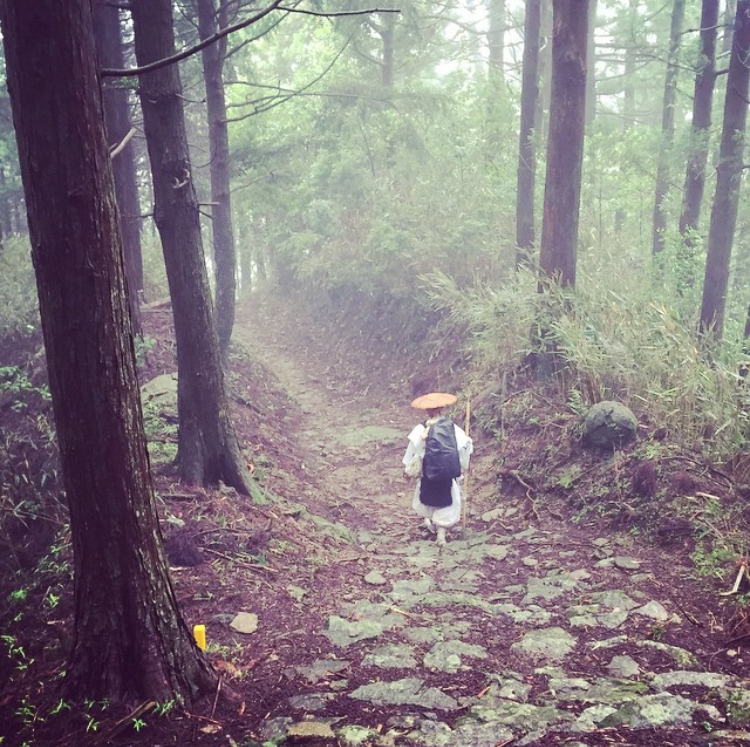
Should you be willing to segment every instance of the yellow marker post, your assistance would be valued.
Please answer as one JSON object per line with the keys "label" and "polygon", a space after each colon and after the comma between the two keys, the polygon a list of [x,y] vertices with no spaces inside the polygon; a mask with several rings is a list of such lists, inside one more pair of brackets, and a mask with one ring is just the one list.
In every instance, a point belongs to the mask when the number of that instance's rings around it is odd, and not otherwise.
{"label": "yellow marker post", "polygon": [[201,625],[194,625],[193,629],[193,633],[196,644],[201,651],[206,651],[206,629],[205,625],[199,624]]}

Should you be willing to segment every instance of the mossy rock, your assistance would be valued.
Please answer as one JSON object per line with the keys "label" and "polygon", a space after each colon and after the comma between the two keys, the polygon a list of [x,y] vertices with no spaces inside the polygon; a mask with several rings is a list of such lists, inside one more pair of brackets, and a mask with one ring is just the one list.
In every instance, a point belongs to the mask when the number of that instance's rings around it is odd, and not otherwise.
{"label": "mossy rock", "polygon": [[612,449],[617,448],[634,439],[637,432],[638,422],[634,414],[627,406],[615,401],[602,401],[592,406],[585,415],[582,427],[582,442],[587,446],[600,449]]}
{"label": "mossy rock", "polygon": [[750,693],[747,689],[729,688],[721,691],[720,695],[726,706],[728,716],[731,724],[736,727],[746,728],[750,726]]}

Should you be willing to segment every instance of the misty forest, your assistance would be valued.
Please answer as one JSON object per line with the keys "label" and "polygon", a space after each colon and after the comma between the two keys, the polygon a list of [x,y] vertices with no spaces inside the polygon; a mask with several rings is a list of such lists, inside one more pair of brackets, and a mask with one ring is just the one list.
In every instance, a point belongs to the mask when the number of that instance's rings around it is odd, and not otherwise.
{"label": "misty forest", "polygon": [[603,747],[607,745],[706,747],[750,744],[750,199],[745,126],[750,99],[750,0],[0,0],[2,86],[0,92],[0,746],[9,747],[156,745],[244,747]]}

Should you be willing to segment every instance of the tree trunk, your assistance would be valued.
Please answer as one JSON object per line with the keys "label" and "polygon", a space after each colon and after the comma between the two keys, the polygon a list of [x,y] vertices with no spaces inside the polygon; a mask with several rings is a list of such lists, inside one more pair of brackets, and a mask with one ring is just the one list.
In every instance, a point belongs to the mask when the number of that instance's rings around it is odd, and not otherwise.
{"label": "tree trunk", "polygon": [[664,249],[664,235],[666,228],[666,218],[664,202],[668,193],[670,177],[670,157],[674,138],[675,128],[674,124],[677,76],[678,72],[677,58],[686,0],[674,0],[671,22],[669,49],[663,101],[660,151],[658,159],[653,218],[652,250],[655,255]]}
{"label": "tree trunk", "polygon": [[523,266],[530,266],[535,237],[534,224],[534,203],[536,160],[534,140],[536,136],[534,118],[537,111],[539,95],[539,80],[538,76],[541,14],[541,0],[528,0],[526,7],[522,80],[519,158],[517,178],[516,233],[516,270]]}
{"label": "tree trunk", "polygon": [[718,342],[722,336],[732,248],[737,216],[743,166],[743,156],[747,110],[748,84],[750,73],[746,61],[750,52],[750,0],[738,0],[734,33],[729,68],[719,160],[717,168],[717,183],[711,216],[700,322],[700,333]]}
{"label": "tree trunk", "polygon": [[122,244],[109,154],[105,137],[89,0],[6,0],[0,5],[8,78],[27,205],[49,377],[73,539],[75,591],[75,638],[67,673],[67,690],[81,698],[184,698],[189,702],[216,682],[214,676],[179,615],[163,550],[148,465],[126,291]]}
{"label": "tree trunk", "polygon": [[722,39],[722,53],[727,54],[731,52],[734,28],[734,24],[736,12],[736,0],[726,0],[724,16],[724,29]]}
{"label": "tree trunk", "polygon": [[241,250],[240,255],[241,287],[241,298],[246,300],[252,289],[252,274],[253,254],[249,244],[242,240],[243,236],[239,236]]}
{"label": "tree trunk", "polygon": [[[177,65],[170,65],[141,76],[139,88],[154,188],[154,216],[161,238],[173,311],[177,347],[179,432],[178,456],[181,479],[190,484],[212,484],[221,480],[245,493],[249,493],[250,478],[230,420],[216,330],[213,322],[209,287],[203,251],[198,208],[187,144],[180,75]],[[175,50],[170,0],[131,0],[137,62],[141,66],[170,56]]]}
{"label": "tree trunk", "polygon": [[550,112],[550,132],[547,150],[547,169],[544,202],[544,213],[540,261],[540,275],[557,281],[564,287],[575,285],[577,247],[585,116],[588,22],[588,3],[581,5],[579,0],[553,0],[552,93]]}
{"label": "tree trunk", "polygon": [[628,130],[634,125],[636,117],[635,102],[636,44],[634,36],[638,21],[638,0],[629,0],[628,12],[629,26],[629,35],[625,55],[625,69],[623,110],[624,122],[624,129]]}
{"label": "tree trunk", "polygon": [[552,0],[541,0],[541,15],[539,69],[540,93],[538,103],[538,108],[535,120],[537,135],[536,143],[538,147],[547,139],[549,130],[549,113],[551,97],[552,59]]}
{"label": "tree trunk", "polygon": [[[206,100],[210,149],[210,158],[212,233],[216,271],[216,324],[222,356],[226,356],[232,333],[235,315],[235,303],[237,287],[236,270],[237,261],[233,232],[230,193],[230,162],[227,117],[223,73],[226,45],[226,37],[218,43],[209,46],[203,50],[202,57],[206,91]],[[200,39],[206,39],[227,24],[226,18],[227,0],[219,0],[221,6],[217,15],[214,0],[197,0]]]}
{"label": "tree trunk", "polygon": [[[695,235],[698,230],[708,157],[712,108],[712,102],[715,79],[715,59],[719,5],[718,0],[703,0],[701,20],[701,42],[695,86],[690,151],[687,164],[685,186],[679,228],[686,254],[686,265],[692,267],[692,257],[695,246]],[[683,280],[687,286],[693,286],[692,268]]]}
{"label": "tree trunk", "polygon": [[269,275],[269,271],[266,253],[265,247],[257,247],[254,253],[254,258],[257,271],[257,275],[259,283],[265,283],[268,279]]}
{"label": "tree trunk", "polygon": [[504,82],[504,43],[506,19],[506,13],[505,0],[488,0],[489,27],[488,32],[489,60],[489,72],[495,88],[499,90]]}
{"label": "tree trunk", "polygon": [[596,69],[595,36],[597,5],[597,0],[588,0],[589,4],[589,29],[587,45],[587,63],[588,67],[586,81],[586,107],[585,116],[586,130],[590,132],[594,122],[596,113]]}
{"label": "tree trunk", "polygon": [[7,215],[8,209],[8,199],[6,193],[5,165],[0,164],[0,242],[10,235],[10,231],[8,227],[9,220]]}
{"label": "tree trunk", "polygon": [[[113,165],[116,193],[121,218],[129,301],[134,332],[138,335],[142,334],[140,314],[140,295],[143,291],[143,267],[140,232],[141,224],[133,144],[132,139],[113,160]],[[124,59],[119,10],[106,0],[96,0],[94,16],[97,51],[101,67],[124,68]],[[118,145],[128,134],[131,127],[129,109],[129,89],[108,84],[103,91],[105,120],[110,147]]]}

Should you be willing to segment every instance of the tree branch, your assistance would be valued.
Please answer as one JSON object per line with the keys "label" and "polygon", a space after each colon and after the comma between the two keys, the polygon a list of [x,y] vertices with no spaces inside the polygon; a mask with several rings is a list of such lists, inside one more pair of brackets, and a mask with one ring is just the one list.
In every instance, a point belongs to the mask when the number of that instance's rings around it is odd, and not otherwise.
{"label": "tree branch", "polygon": [[136,133],[136,128],[132,126],[129,132],[125,136],[120,143],[115,146],[110,152],[110,158],[113,159],[123,151],[129,142],[133,137]]}
{"label": "tree branch", "polygon": [[378,13],[400,13],[401,9],[390,9],[374,8],[359,10],[331,12],[307,10],[283,6],[279,6],[279,10],[291,13],[295,13],[320,17],[336,17],[349,16],[366,15]]}
{"label": "tree branch", "polygon": [[283,21],[286,16],[282,16],[271,23],[263,30],[257,34],[244,40],[225,52],[224,57],[225,62],[230,57],[240,51],[246,46],[262,38],[272,31]]}
{"label": "tree branch", "polygon": [[101,71],[101,77],[116,77],[139,76],[181,61],[199,52],[234,32],[247,27],[259,21],[274,10],[280,10],[286,13],[296,13],[324,17],[337,17],[363,15],[375,13],[400,13],[400,10],[375,8],[360,10],[329,12],[331,13],[303,10],[281,5],[282,0],[274,0],[268,6],[253,16],[243,21],[220,30],[203,41],[176,54],[141,67],[126,69],[116,69],[106,68]]}
{"label": "tree branch", "polygon": [[256,23],[281,5],[282,0],[273,0],[270,5],[249,18],[243,21],[223,29],[197,44],[171,56],[140,67],[125,69],[116,69],[106,68],[101,71],[101,77],[121,77],[142,75],[183,60],[201,51],[205,48],[234,32]]}
{"label": "tree branch", "polygon": [[231,192],[234,196],[235,193],[247,188],[258,182],[268,179],[274,180],[277,176],[273,172],[269,172],[269,173],[262,175],[251,180],[251,181],[233,188],[232,188]]}
{"label": "tree branch", "polygon": [[352,46],[355,52],[360,58],[365,60],[371,63],[382,67],[383,63],[365,52],[361,51],[357,45],[356,41],[352,41]]}
{"label": "tree branch", "polygon": [[[246,102],[246,104],[255,105],[255,109],[252,113],[236,118],[227,118],[225,122],[241,121],[247,117],[267,111],[296,96],[301,95],[318,82],[330,71],[346,49],[351,41],[352,37],[349,38],[327,67],[316,77],[300,89],[284,95],[280,86],[276,87],[278,95],[274,96],[264,97],[254,102]],[[263,106],[257,105],[263,102]]]}
{"label": "tree branch", "polygon": [[727,27],[727,24],[723,23],[719,23],[713,26],[704,27],[692,28],[687,29],[681,32],[680,36],[686,35],[692,33],[707,31],[712,30],[716,30]]}

